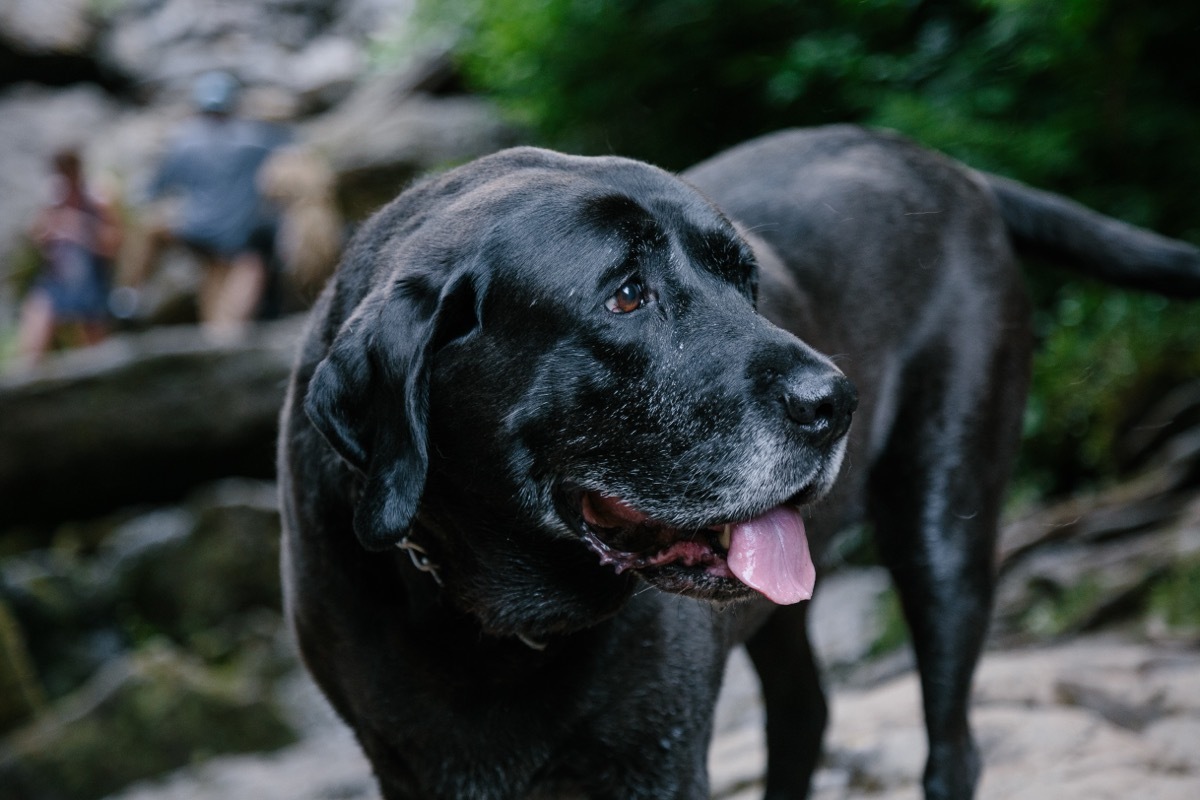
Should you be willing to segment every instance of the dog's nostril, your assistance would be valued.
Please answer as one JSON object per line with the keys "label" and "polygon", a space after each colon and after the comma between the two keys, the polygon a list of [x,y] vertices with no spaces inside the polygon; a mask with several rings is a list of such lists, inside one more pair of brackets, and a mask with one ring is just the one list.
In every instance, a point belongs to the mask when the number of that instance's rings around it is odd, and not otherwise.
{"label": "dog's nostril", "polygon": [[803,391],[785,389],[783,400],[788,417],[811,434],[826,439],[834,439],[843,435],[848,430],[853,412],[857,404],[857,394],[852,384],[840,375],[818,386],[807,385]]}
{"label": "dog's nostril", "polygon": [[835,413],[833,403],[826,401],[815,401],[788,393],[784,399],[788,415],[793,421],[801,425],[810,426],[820,421],[829,422]]}

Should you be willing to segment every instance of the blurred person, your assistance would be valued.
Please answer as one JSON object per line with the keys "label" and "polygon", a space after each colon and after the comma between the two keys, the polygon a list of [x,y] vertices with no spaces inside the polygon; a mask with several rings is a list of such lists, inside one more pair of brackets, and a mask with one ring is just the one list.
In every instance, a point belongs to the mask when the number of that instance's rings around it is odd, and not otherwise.
{"label": "blurred person", "polygon": [[163,248],[172,243],[182,244],[199,256],[204,268],[197,300],[200,322],[214,332],[235,333],[259,314],[269,285],[277,216],[258,188],[256,174],[272,152],[287,140],[280,127],[238,117],[235,112],[239,89],[237,79],[225,72],[212,72],[201,75],[193,86],[192,100],[197,113],[183,124],[170,145],[148,189],[147,200],[153,201],[174,196],[181,201],[177,214],[152,213],[140,227],[130,260],[130,282],[138,286],[153,271]]}
{"label": "blurred person", "polygon": [[109,330],[108,300],[113,260],[121,243],[122,231],[117,215],[108,201],[88,189],[85,181],[82,158],[77,148],[67,148],[56,153],[52,158],[54,195],[50,204],[39,212],[29,233],[40,255],[39,272],[21,307],[18,337],[18,365],[28,366],[38,362],[61,336],[70,344],[92,345],[104,339]]}

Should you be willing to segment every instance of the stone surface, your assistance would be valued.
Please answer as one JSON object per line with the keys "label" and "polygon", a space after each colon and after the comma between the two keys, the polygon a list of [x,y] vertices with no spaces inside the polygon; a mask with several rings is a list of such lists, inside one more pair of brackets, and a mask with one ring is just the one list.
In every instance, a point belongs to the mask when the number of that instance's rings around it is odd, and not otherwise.
{"label": "stone surface", "polygon": [[[178,497],[191,487],[227,475],[271,476],[277,420],[303,319],[290,319],[254,328],[246,338],[231,342],[211,339],[196,327],[182,326],[111,338],[98,346],[57,358],[28,376],[0,376],[0,493],[6,497],[0,529],[28,520],[47,522],[110,511],[123,505]],[[73,487],[68,494],[59,490],[64,485]]]}
{"label": "stone surface", "polygon": [[97,58],[114,70],[131,76],[154,98],[186,96],[192,77],[206,70],[223,69],[235,73],[250,87],[273,86],[328,103],[338,98],[367,65],[361,43],[370,34],[402,24],[411,4],[353,0],[332,4],[319,0],[263,0],[251,4],[237,0],[135,0],[120,4],[108,17],[105,32],[97,46]]}
{"label": "stone surface", "polygon": [[879,567],[836,572],[823,579],[812,601],[810,633],[812,643],[826,669],[836,670],[861,663],[882,631],[882,622],[879,616],[880,605],[885,595],[890,589],[890,579],[885,569]]}
{"label": "stone surface", "polygon": [[89,14],[89,0],[6,0],[0,7],[0,39],[18,51],[36,54],[77,54],[85,51],[96,32],[94,21]]}
{"label": "stone surface", "polygon": [[[217,653],[205,653],[210,659],[235,648],[236,642],[217,642],[212,630],[231,623],[242,614],[260,609],[278,610],[281,594],[279,574],[279,521],[273,484],[229,480],[203,491],[207,496],[190,498],[191,524],[180,537],[161,511],[152,513],[150,520],[136,518],[115,533],[127,552],[118,561],[101,560],[95,568],[107,572],[119,605],[137,609],[140,621],[180,642],[195,644],[201,638]],[[143,540],[134,542],[133,531],[143,530]]]}
{"label": "stone surface", "polygon": [[[1156,584],[1175,567],[1196,562],[1200,554],[1200,501],[1193,483],[1182,487],[1161,483],[1162,472],[1155,470],[1098,495],[1073,498],[1051,508],[1040,510],[1006,528],[1000,544],[1002,564],[993,628],[1000,637],[1017,640],[1091,631],[1138,616],[1145,608]],[[1177,473],[1192,472],[1198,462],[1195,454],[1174,463]]]}
{"label": "stone surface", "polygon": [[296,745],[268,755],[224,757],[168,777],[141,782],[116,795],[110,800],[230,800],[237,798],[260,800],[302,800],[306,798],[329,800],[379,800],[380,796],[365,758],[349,730],[315,735]]}
{"label": "stone surface", "polygon": [[298,136],[304,143],[327,155],[339,179],[339,202],[348,218],[359,219],[395,196],[406,183],[423,172],[448,167],[517,142],[515,134],[490,104],[480,99],[463,95],[442,97],[414,90],[414,84],[424,78],[424,71],[417,69],[410,72],[374,76],[361,82],[350,96],[332,110],[300,125]]}
{"label": "stone surface", "polygon": [[51,697],[56,697],[76,687],[121,649],[120,635],[113,628],[113,596],[105,582],[97,582],[85,564],[67,549],[50,548],[28,552],[0,562],[0,600],[9,607],[18,636],[26,643],[38,685]]}
{"label": "stone surface", "polygon": [[138,779],[183,766],[200,758],[227,752],[270,750],[291,742],[295,736],[261,683],[232,678],[164,645],[109,664],[78,692],[27,727],[14,732],[0,744],[0,785],[5,786],[5,800],[91,800]]}
{"label": "stone surface", "polygon": [[[40,690],[52,701],[76,688],[107,663],[149,639],[167,637],[209,663],[231,665],[269,677],[292,666],[290,654],[280,652],[279,520],[273,483],[229,479],[192,493],[183,506],[124,512],[89,523],[60,525],[51,535],[49,546],[0,560],[0,609],[11,610],[8,627],[0,625],[8,668],[0,664],[0,682],[14,678],[16,688]],[[28,668],[22,667],[21,652],[28,653]]]}
{"label": "stone surface", "polygon": [[[1145,798],[1192,800],[1200,783],[1200,708],[1200,647],[1140,643],[1110,636],[1084,638],[1057,645],[987,653],[979,672],[972,719],[986,762],[979,800],[1079,800]],[[230,797],[300,800],[378,800],[367,766],[349,734],[332,716],[306,678],[298,676],[292,705],[307,709],[303,726],[310,734],[300,743],[269,755],[222,757],[171,776],[135,785],[109,800],[217,800]],[[910,672],[863,690],[834,685],[825,763],[815,778],[815,800],[918,800],[925,748],[916,677]],[[716,731],[710,754],[713,798],[746,800],[761,797],[765,752],[757,684],[744,651],[734,652],[717,711]],[[1067,683],[1101,687],[1130,704],[1151,707],[1155,721],[1139,731],[1114,723],[1102,709],[1081,705],[1060,690]]]}

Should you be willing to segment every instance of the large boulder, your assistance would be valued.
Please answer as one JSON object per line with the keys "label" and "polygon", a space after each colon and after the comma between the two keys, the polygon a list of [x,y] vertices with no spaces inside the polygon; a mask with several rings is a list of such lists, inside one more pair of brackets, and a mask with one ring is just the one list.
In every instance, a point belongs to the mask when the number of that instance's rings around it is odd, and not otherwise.
{"label": "large boulder", "polygon": [[277,421],[303,318],[291,318],[253,328],[245,338],[232,343],[213,339],[191,325],[156,329],[139,334],[114,337],[97,347],[60,356],[32,374],[0,377],[0,494],[6,498],[0,514],[0,530],[22,522],[42,524],[99,514],[125,505],[179,498],[193,486],[225,476],[269,477],[273,474]]}
{"label": "large boulder", "polygon": [[281,597],[279,570],[279,516],[274,483],[226,480],[195,492],[184,506],[163,508],[137,516],[117,527],[99,548],[93,569],[109,583],[119,609],[136,617],[136,625],[165,634],[210,658],[221,658],[238,647],[240,635],[237,624],[243,614],[279,610]]}
{"label": "large boulder", "polygon": [[0,7],[0,43],[20,53],[31,54],[85,54],[90,47],[97,32],[96,20],[90,8],[93,4],[88,0],[7,0]]}
{"label": "large boulder", "polygon": [[441,92],[453,82],[449,65],[443,58],[434,58],[404,72],[373,75],[362,81],[351,95],[333,109],[304,123],[299,130],[300,139],[327,157],[338,176],[339,202],[348,217],[357,220],[395,196],[405,184],[424,172],[446,168],[516,143],[519,135],[489,102],[468,95]]}
{"label": "large boulder", "polygon": [[24,648],[28,668],[16,670],[39,694],[56,697],[76,688],[97,669],[121,651],[123,639],[117,628],[113,593],[107,580],[98,580],[82,559],[64,547],[34,550],[0,561],[0,601],[9,611],[9,648],[19,655]]}
{"label": "large boulder", "polygon": [[146,94],[157,100],[186,96],[192,79],[203,70],[221,69],[236,73],[249,87],[274,87],[292,93],[303,107],[328,105],[344,95],[367,65],[363,42],[371,33],[401,25],[411,8],[408,3],[387,3],[376,0],[344,0],[335,4],[320,0],[263,0],[249,4],[240,0],[136,0],[119,4],[108,16],[106,30],[97,47],[97,57],[111,69],[133,77]]}
{"label": "large boulder", "polygon": [[195,490],[182,505],[128,509],[84,523],[67,523],[54,528],[46,545],[0,559],[0,690],[0,732],[38,706],[42,696],[53,700],[79,687],[97,670],[129,648],[162,636],[212,663],[222,663],[252,654],[263,670],[287,669],[292,657],[276,653],[274,635],[280,629],[279,518],[273,482],[227,479]]}

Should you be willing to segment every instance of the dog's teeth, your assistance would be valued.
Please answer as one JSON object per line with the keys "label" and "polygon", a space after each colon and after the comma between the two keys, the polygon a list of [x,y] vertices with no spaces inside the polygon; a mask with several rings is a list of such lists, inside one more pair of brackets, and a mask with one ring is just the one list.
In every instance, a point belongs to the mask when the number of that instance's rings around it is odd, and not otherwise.
{"label": "dog's teeth", "polygon": [[728,550],[731,543],[731,524],[725,524],[722,528],[718,539],[719,545],[724,549]]}

